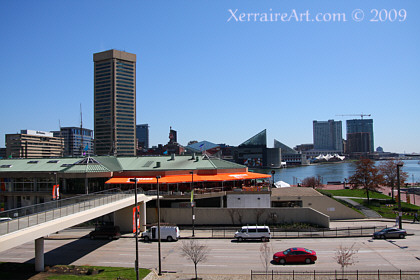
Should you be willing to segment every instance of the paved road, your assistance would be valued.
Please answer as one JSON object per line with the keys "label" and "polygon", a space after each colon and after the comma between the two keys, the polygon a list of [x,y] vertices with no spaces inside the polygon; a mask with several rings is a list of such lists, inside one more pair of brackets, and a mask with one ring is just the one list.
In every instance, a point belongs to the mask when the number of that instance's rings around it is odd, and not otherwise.
{"label": "paved road", "polygon": [[[289,265],[283,266],[270,264],[270,269],[294,270],[323,270],[340,269],[339,265],[334,261],[334,255],[339,245],[348,246],[354,244],[358,250],[357,259],[358,263],[352,268],[362,270],[419,270],[420,260],[420,224],[406,224],[404,225],[413,235],[401,240],[373,240],[367,237],[357,238],[275,239],[268,243],[273,252],[296,246],[306,247],[316,251],[319,259],[315,264],[307,265]],[[45,264],[99,265],[121,267],[134,267],[135,243],[134,238],[128,237],[113,241],[81,239],[90,231],[69,229],[50,236],[45,242]],[[263,267],[260,258],[259,250],[262,243],[258,242],[247,242],[239,243],[233,240],[225,239],[199,239],[198,241],[207,245],[210,250],[208,261],[199,265],[199,272],[206,275],[213,274],[242,275],[247,278],[251,269],[260,271]],[[193,264],[185,259],[180,253],[180,247],[183,241],[174,242],[162,242],[162,269],[168,276],[193,273]],[[158,269],[157,242],[149,243],[139,242],[140,266],[152,269]],[[7,261],[20,262],[33,261],[34,251],[34,243],[30,242],[4,253],[0,257],[0,261]],[[338,224],[342,225],[355,226],[360,223],[356,221],[346,221]],[[365,224],[384,225],[392,221],[381,222],[373,220]]]}

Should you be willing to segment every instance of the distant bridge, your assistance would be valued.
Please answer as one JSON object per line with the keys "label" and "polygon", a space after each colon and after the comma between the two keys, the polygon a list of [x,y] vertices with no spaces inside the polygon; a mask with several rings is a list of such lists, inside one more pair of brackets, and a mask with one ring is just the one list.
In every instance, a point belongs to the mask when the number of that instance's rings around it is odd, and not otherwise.
{"label": "distant bridge", "polygon": [[[134,198],[134,190],[124,191],[114,189],[106,191],[79,196],[72,198],[59,200],[1,212],[2,217],[10,217],[12,220],[0,223],[0,252],[5,251],[28,242],[35,240],[35,267],[36,271],[44,271],[44,237],[48,235],[113,212],[114,212],[114,223],[121,227],[122,231],[128,231],[132,229],[133,221],[132,209],[135,200]],[[144,230],[146,218],[146,202],[155,198],[138,193],[137,197],[140,207],[140,212],[141,230]]]}

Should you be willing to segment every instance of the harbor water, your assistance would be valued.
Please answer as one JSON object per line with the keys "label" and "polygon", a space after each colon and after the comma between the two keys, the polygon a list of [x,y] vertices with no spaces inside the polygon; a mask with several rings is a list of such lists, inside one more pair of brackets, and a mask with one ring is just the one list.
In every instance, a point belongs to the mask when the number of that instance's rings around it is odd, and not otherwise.
{"label": "harbor water", "polygon": [[[353,162],[344,161],[344,162],[327,163],[319,164],[314,164],[307,166],[288,167],[280,169],[255,169],[249,170],[261,173],[266,173],[270,174],[272,170],[275,170],[274,181],[276,182],[281,180],[295,186],[303,181],[302,180],[308,177],[319,177],[322,183],[326,184],[329,182],[344,182],[344,179],[347,179],[354,174],[355,168],[355,163]],[[404,166],[400,169],[408,174],[408,178],[406,183],[416,183],[420,182],[420,165],[418,160],[404,160]],[[380,164],[382,162],[377,160],[376,165]]]}

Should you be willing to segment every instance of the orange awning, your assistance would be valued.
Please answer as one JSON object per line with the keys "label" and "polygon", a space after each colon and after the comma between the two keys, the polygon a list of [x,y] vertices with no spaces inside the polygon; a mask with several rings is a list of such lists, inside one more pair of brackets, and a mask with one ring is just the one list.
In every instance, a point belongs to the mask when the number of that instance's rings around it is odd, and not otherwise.
{"label": "orange awning", "polygon": [[[231,181],[235,181],[257,179],[269,178],[272,176],[268,174],[255,173],[251,172],[244,172],[240,173],[223,173],[215,175],[200,175],[194,174],[193,178],[194,182],[214,182]],[[186,183],[190,183],[193,177],[189,174],[185,175],[179,175],[165,176],[159,179],[159,183],[163,184]],[[134,179],[134,177],[114,177],[107,181],[106,180],[106,184],[134,184],[134,182],[131,182],[130,179]],[[137,177],[137,184],[156,184],[157,182],[156,177]]]}

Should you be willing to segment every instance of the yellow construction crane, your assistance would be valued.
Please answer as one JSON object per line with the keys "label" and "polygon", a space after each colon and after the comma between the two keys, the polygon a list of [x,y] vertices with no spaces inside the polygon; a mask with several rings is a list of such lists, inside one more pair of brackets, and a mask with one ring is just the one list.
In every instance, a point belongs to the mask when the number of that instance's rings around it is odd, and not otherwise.
{"label": "yellow construction crane", "polygon": [[370,114],[366,114],[360,113],[362,114],[350,114],[336,115],[337,116],[360,116],[361,118],[362,120],[364,116],[366,116],[370,117],[372,115]]}

